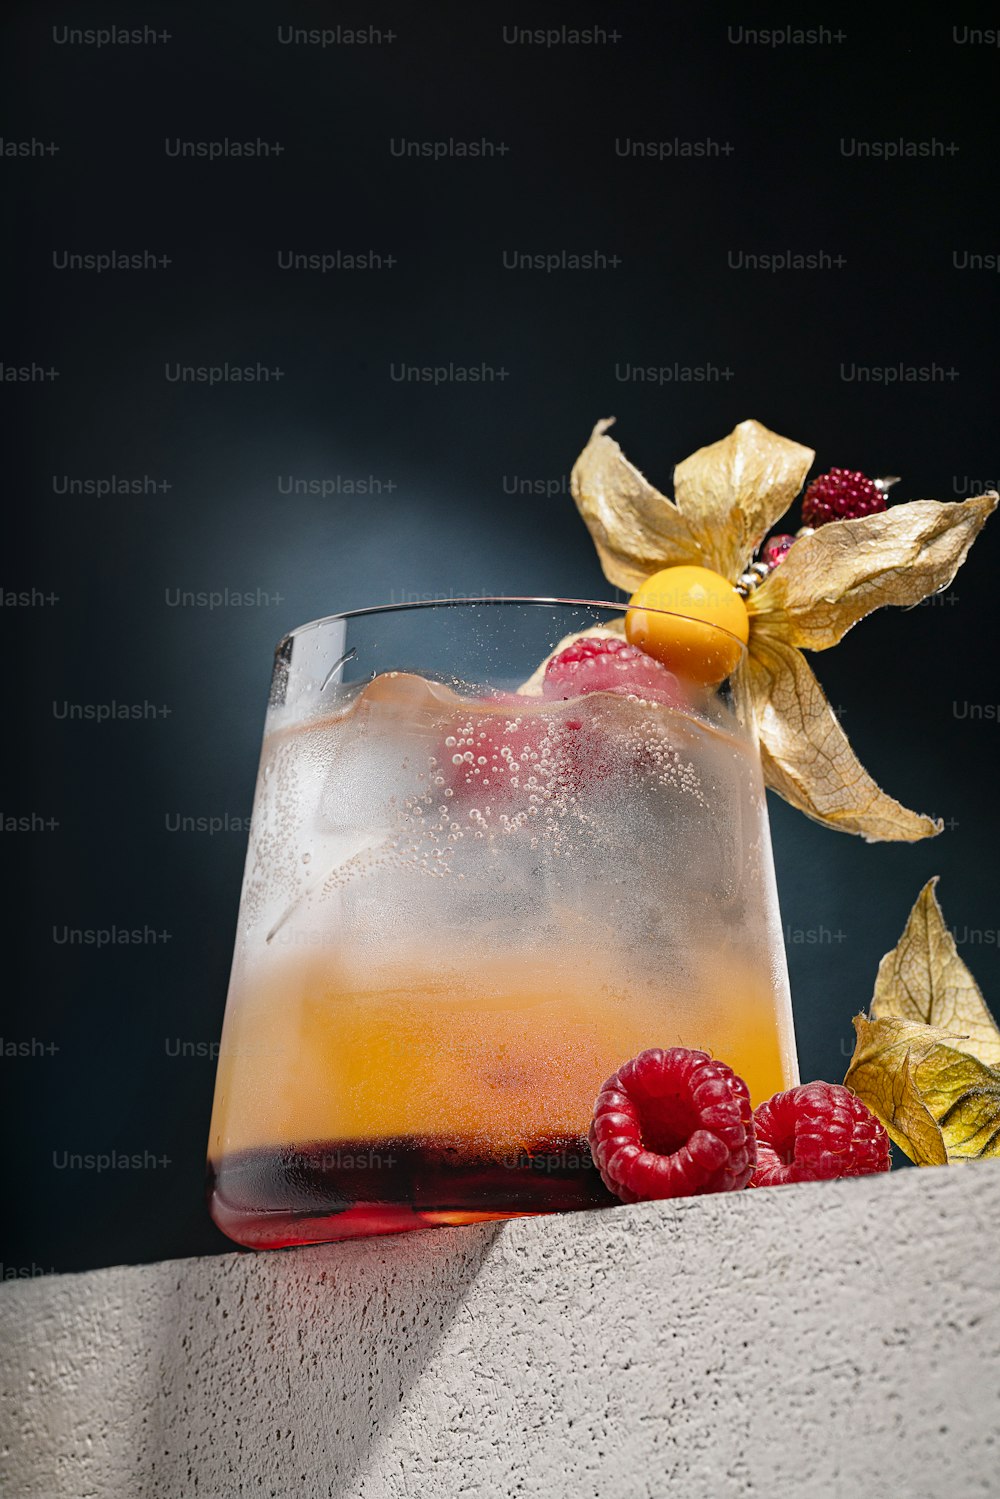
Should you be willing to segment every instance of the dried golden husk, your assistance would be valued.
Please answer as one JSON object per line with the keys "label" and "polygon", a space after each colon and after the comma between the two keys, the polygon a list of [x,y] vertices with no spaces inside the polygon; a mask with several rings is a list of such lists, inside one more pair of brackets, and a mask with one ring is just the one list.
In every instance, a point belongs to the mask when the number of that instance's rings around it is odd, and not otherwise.
{"label": "dried golden husk", "polygon": [[[757,718],[766,783],[801,810],[827,825],[875,841],[914,841],[940,832],[941,821],[909,810],[882,791],[856,758],[801,650],[826,650],[871,610],[888,605],[907,607],[950,584],[999,497],[993,491],[962,502],[915,501],[872,516],[831,523],[798,540],[777,569],[749,597],[750,632],[743,698],[751,702]],[[613,419],[599,421],[572,471],[571,489],[610,582],[631,592],[661,568],[683,564],[707,566],[735,583],[746,569],[757,546],[793,501],[813,460],[813,452],[751,420],[740,423],[725,439],[698,450],[675,468],[675,502],[654,489],[606,432]]]}
{"label": "dried golden husk", "polygon": [[935,895],[936,878],[923,887],[898,944],[881,961],[869,1015],[855,1017],[856,1046],[845,1081],[882,1121],[894,1142],[920,1166],[1000,1155],[1000,1032],[974,979],[959,956]]}

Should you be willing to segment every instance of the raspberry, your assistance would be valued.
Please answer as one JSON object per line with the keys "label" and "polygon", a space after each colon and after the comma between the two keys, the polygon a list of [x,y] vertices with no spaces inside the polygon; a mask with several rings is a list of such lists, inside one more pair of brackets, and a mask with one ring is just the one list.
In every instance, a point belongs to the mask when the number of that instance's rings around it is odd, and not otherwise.
{"label": "raspberry", "polygon": [[807,488],[802,502],[802,517],[804,525],[816,528],[831,521],[857,518],[886,510],[886,497],[873,481],[860,472],[834,468],[814,479]]}
{"label": "raspberry", "polygon": [[748,1089],[729,1067],[700,1051],[677,1047],[667,1050],[649,1049],[625,1064],[606,1081],[597,1100],[589,1134],[591,1150],[605,1185],[625,1203],[744,1189],[748,1185],[757,1159]]}
{"label": "raspberry", "polygon": [[596,691],[604,691],[630,695],[650,701],[678,706],[683,706],[683,696],[678,678],[659,662],[623,639],[615,637],[585,636],[570,645],[548,662],[543,682],[543,696],[548,699],[565,700]]}
{"label": "raspberry", "polygon": [[794,536],[786,534],[774,534],[764,544],[761,550],[761,560],[772,570],[784,560],[796,539]]}
{"label": "raspberry", "polygon": [[754,1117],[758,1151],[757,1166],[750,1185],[754,1187],[873,1174],[890,1170],[890,1142],[884,1126],[857,1096],[844,1086],[815,1082],[778,1094],[757,1108]]}
{"label": "raspberry", "polygon": [[[509,800],[524,800],[528,792],[570,792],[612,773],[617,763],[613,738],[593,722],[557,715],[545,705],[601,691],[674,706],[685,706],[680,683],[673,673],[642,651],[617,637],[586,636],[576,641],[549,661],[543,682],[543,700],[497,691],[482,706],[509,712],[476,713],[472,706],[462,733],[454,734],[437,756],[447,783],[457,796],[493,794]],[[638,764],[646,765],[646,750],[635,751]]]}
{"label": "raspberry", "polygon": [[467,732],[450,735],[439,757],[447,782],[458,796],[476,792],[477,797],[499,796],[503,801],[525,801],[529,781],[537,780],[540,788],[554,791],[570,789],[577,776],[575,741],[580,722],[561,723],[535,711],[536,701],[500,691],[487,701],[490,708],[503,707],[507,712],[476,712],[471,708],[463,727]]}

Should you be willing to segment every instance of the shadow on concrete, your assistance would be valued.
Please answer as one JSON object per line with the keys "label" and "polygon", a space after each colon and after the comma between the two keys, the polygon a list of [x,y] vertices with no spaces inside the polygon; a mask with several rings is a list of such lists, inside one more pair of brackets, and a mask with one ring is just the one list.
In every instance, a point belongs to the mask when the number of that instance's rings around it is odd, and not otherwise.
{"label": "shadow on concrete", "polygon": [[254,1493],[337,1496],[353,1491],[369,1457],[390,1434],[395,1414],[449,1326],[503,1227],[499,1222],[471,1227],[412,1232],[397,1236],[257,1255],[239,1255],[164,1265],[147,1376],[152,1387],[136,1394],[147,1415],[137,1427],[136,1476],[146,1494]]}

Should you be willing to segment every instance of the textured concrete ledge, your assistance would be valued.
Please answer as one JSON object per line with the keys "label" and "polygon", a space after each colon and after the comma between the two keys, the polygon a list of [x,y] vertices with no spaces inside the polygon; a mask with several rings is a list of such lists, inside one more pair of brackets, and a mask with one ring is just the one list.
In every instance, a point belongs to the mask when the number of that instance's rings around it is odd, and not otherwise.
{"label": "textured concrete ledge", "polygon": [[913,1499],[997,1494],[1000,1483],[1000,1162],[881,1178],[436,1232],[254,1257],[239,1255],[112,1270],[8,1286],[0,1293],[3,1435],[0,1490],[16,1499],[256,1495],[308,1499],[318,1496],[544,1496],[715,1499],[746,1495]]}

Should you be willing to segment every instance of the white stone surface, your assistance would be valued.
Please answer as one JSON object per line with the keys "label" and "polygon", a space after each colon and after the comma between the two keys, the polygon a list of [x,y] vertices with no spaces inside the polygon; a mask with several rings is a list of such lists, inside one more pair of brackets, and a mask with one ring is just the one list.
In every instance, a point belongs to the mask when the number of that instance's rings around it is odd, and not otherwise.
{"label": "white stone surface", "polygon": [[1000,1494],[1000,1162],[972,1166],[435,1232],[257,1256],[238,1254],[10,1284],[0,1294],[3,1435],[0,1491],[11,1499],[154,1499],[254,1495],[284,1499],[493,1496],[720,1499],[731,1496],[916,1499]]}

